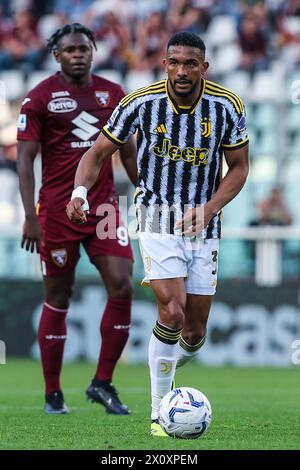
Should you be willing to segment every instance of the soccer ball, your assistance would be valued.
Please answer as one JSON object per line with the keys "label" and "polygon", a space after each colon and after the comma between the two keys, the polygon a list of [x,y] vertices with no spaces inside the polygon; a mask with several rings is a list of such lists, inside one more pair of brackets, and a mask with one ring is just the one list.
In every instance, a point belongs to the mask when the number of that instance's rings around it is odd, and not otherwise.
{"label": "soccer ball", "polygon": [[211,423],[212,415],[211,406],[206,396],[198,390],[190,387],[181,387],[170,391],[163,397],[159,405],[158,418],[159,423],[163,430],[171,437],[186,438],[188,439],[197,438],[205,432]]}

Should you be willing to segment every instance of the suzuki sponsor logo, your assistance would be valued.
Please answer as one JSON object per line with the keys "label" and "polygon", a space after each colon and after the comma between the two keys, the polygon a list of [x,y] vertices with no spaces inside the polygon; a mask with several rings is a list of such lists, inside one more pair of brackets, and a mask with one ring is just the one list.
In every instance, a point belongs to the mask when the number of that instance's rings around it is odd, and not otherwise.
{"label": "suzuki sponsor logo", "polygon": [[88,148],[92,146],[95,142],[95,140],[90,140],[92,141],[75,141],[71,142],[71,148]]}
{"label": "suzuki sponsor logo", "polygon": [[100,130],[99,128],[93,125],[94,124],[98,122],[98,119],[85,111],[82,111],[76,118],[72,120],[72,123],[76,125],[77,127],[71,131],[77,137],[84,141],[88,141],[91,137],[97,133],[98,134]]}
{"label": "suzuki sponsor logo", "polygon": [[51,112],[58,113],[62,113],[74,111],[78,106],[78,104],[74,99],[70,98],[61,97],[61,98],[52,99],[48,104],[48,110]]}

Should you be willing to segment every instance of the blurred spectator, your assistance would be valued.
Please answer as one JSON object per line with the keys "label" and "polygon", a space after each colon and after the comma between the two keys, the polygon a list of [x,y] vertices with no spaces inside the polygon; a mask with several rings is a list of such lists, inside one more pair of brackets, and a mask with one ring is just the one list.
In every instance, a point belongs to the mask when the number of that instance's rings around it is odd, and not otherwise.
{"label": "blurred spectator", "polygon": [[77,22],[85,23],[87,19],[88,11],[92,4],[93,4],[93,0],[56,0],[54,6],[54,14],[58,15],[61,18],[62,24]]}
{"label": "blurred spectator", "polygon": [[2,32],[0,39],[0,70],[11,68],[18,68],[27,72],[34,69],[37,69],[41,61],[43,49],[41,41],[36,31],[35,26],[34,19],[30,11],[26,10],[20,10],[15,13],[12,24],[9,28]]}
{"label": "blurred spectator", "polygon": [[17,144],[16,139],[16,126],[13,114],[10,106],[6,102],[0,103],[0,171],[3,169],[9,169],[16,173],[16,160],[17,156],[16,147]]}
{"label": "blurred spectator", "polygon": [[152,12],[156,11],[160,11],[165,13],[168,11],[170,4],[170,0],[130,0],[131,4],[132,4],[135,17],[141,19],[146,19]]}
{"label": "blurred spectator", "polygon": [[[279,186],[275,186],[268,197],[267,197],[258,204],[258,214],[257,218],[251,221],[249,225],[251,227],[274,226],[287,226],[292,224],[292,218],[290,213],[284,202],[283,193],[283,189]],[[246,251],[248,254],[248,259],[252,264],[254,270],[254,264],[256,257],[256,242],[252,241],[246,241]],[[286,242],[280,242],[284,253],[283,257],[285,257]]]}
{"label": "blurred spectator", "polygon": [[35,17],[40,18],[45,15],[53,12],[55,0],[46,0],[48,1],[42,0],[32,0],[30,9]]}
{"label": "blurred spectator", "polygon": [[17,151],[16,138],[16,126],[10,120],[11,118],[6,111],[5,106],[1,105],[1,110],[2,111],[0,118],[0,225],[1,229],[17,223],[17,211],[19,195],[18,184],[18,180],[16,168]]}
{"label": "blurred spectator", "polygon": [[0,10],[4,17],[8,17],[10,13],[10,1],[8,0],[0,0]]}
{"label": "blurred spectator", "polygon": [[160,12],[154,12],[144,21],[139,21],[137,27],[137,40],[138,54],[136,62],[136,68],[140,70],[151,70],[153,73],[154,79],[157,79],[159,74],[163,67],[162,61],[165,55],[166,46],[168,38],[168,34],[164,25],[164,15]]}
{"label": "blurred spectator", "polygon": [[278,32],[277,39],[277,44],[279,51],[281,48],[281,56],[288,70],[293,69],[295,65],[300,65],[300,54],[299,50],[300,42],[300,19],[296,17],[282,15],[277,17],[277,28]]}
{"label": "blurred spectator", "polygon": [[214,2],[213,9],[213,15],[221,14],[222,15],[231,15],[237,18],[239,17],[244,6],[239,0],[217,0]]}
{"label": "blurred spectator", "polygon": [[93,19],[96,18],[102,17],[109,12],[118,12],[118,15],[124,24],[126,23],[129,28],[132,22],[136,7],[136,3],[131,0],[96,0],[93,1],[88,13],[89,20],[92,24]]}
{"label": "blurred spectator", "polygon": [[300,0],[291,0],[289,5],[288,14],[298,16],[300,16]]}
{"label": "blurred spectator", "polygon": [[0,173],[3,169],[7,169],[10,170],[15,173],[16,173],[16,166],[17,152],[17,148],[16,143],[4,146],[0,145]]}
{"label": "blurred spectator", "polygon": [[114,12],[110,11],[104,15],[102,24],[97,29],[94,24],[93,28],[95,32],[95,37],[97,41],[101,41],[101,45],[99,48],[102,52],[105,51],[105,56],[101,60],[95,53],[94,58],[94,65],[96,72],[98,68],[106,69],[113,69],[118,71],[124,79],[130,66],[132,65],[134,58],[131,42],[131,37],[129,29],[125,26]]}
{"label": "blurred spectator", "polygon": [[210,12],[210,8],[213,4],[215,0],[173,0],[171,9],[168,15],[168,21],[169,21],[173,31],[178,31],[183,30],[187,31],[192,32],[199,35],[206,31],[211,18]]}
{"label": "blurred spectator", "polygon": [[11,19],[7,17],[6,16],[4,8],[4,6],[0,4],[0,62],[1,60],[2,48],[2,44],[5,37],[11,26]]}
{"label": "blurred spectator", "polygon": [[239,42],[241,49],[242,55],[240,67],[245,70],[252,72],[258,70],[267,69],[269,62],[267,55],[268,49],[267,37],[263,30],[262,26],[258,20],[257,16],[250,10],[244,14],[241,20],[239,34]]}
{"label": "blurred spectator", "polygon": [[275,17],[282,14],[287,14],[289,15],[294,14],[295,10],[300,6],[300,1],[298,0],[265,0],[265,4],[266,8],[268,11],[268,13]]}
{"label": "blurred spectator", "polygon": [[288,225],[292,224],[292,218],[290,213],[288,209],[285,204],[283,196],[283,189],[279,186],[275,186],[272,190],[270,195],[265,199],[260,202],[258,206],[259,213],[258,218],[250,223],[251,226],[260,226],[264,225],[281,226]]}

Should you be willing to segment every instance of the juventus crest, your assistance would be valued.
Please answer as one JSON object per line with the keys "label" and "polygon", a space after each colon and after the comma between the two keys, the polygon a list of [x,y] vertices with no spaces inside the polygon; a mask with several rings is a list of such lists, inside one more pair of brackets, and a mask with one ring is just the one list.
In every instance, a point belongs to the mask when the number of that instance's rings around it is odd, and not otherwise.
{"label": "juventus crest", "polygon": [[209,137],[211,134],[211,120],[208,118],[202,118],[201,120],[202,136],[205,137]]}

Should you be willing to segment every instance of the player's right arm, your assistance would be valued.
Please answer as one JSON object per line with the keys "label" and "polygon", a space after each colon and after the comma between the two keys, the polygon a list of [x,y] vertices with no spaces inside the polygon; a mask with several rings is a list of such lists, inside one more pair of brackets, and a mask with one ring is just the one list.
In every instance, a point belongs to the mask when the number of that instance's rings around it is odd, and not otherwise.
{"label": "player's right arm", "polygon": [[136,154],[137,153],[135,137],[131,137],[126,144],[120,147],[120,155],[121,161],[132,184],[136,187],[138,182],[138,174]]}
{"label": "player's right arm", "polygon": [[23,226],[22,245],[27,251],[35,252],[34,251],[40,252],[41,230],[38,218],[35,211],[34,194],[34,189],[35,185],[33,168],[34,160],[37,155],[42,136],[42,131],[45,119],[45,113],[43,99],[43,87],[38,86],[30,92],[23,102],[20,112],[17,135],[18,145],[18,158],[17,165],[21,195],[25,213],[25,221]]}
{"label": "player's right arm", "polygon": [[26,141],[18,141],[18,155],[17,166],[19,181],[20,191],[25,213],[25,220],[24,222],[21,246],[32,253],[36,250],[38,254],[40,250],[41,234],[41,230],[35,207],[34,198],[34,190],[35,186],[34,173],[34,160],[37,154],[39,146],[38,142]]}
{"label": "player's right arm", "polygon": [[[77,168],[75,179],[74,190],[71,201],[67,204],[66,211],[70,220],[78,224],[86,222],[86,212],[83,204],[86,203],[86,198],[87,192],[95,183],[99,174],[103,161],[114,153],[120,146],[114,143],[101,133],[99,137],[94,144],[82,157]],[[81,192],[81,196],[75,196]]]}

